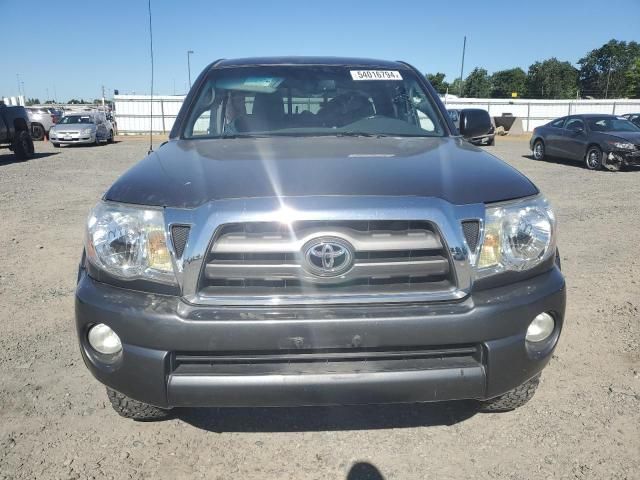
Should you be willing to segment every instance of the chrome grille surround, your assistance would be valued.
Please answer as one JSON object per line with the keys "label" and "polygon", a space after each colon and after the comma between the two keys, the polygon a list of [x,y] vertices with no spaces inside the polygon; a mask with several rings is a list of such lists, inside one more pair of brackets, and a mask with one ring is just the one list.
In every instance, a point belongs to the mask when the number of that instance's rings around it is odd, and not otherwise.
{"label": "chrome grille surround", "polygon": [[[193,209],[165,208],[165,220],[168,229],[171,224],[191,225],[190,239],[182,258],[173,257],[179,285],[185,302],[196,305],[240,306],[322,304],[422,302],[460,300],[470,293],[473,273],[472,256],[466,244],[460,222],[464,219],[484,219],[485,208],[483,204],[456,206],[438,198],[404,197],[373,197],[302,197],[239,199],[209,202]],[[264,295],[250,293],[234,296],[216,294],[215,289],[200,289],[200,282],[206,272],[209,253],[214,246],[213,239],[218,237],[224,225],[245,223],[278,222],[286,226],[301,222],[326,222],[328,218],[333,222],[412,221],[423,219],[433,225],[439,236],[443,250],[447,253],[451,277],[449,284],[435,282],[432,288],[409,289],[405,291],[388,291],[383,284],[380,288],[363,288],[343,293],[334,288],[323,291],[319,287],[308,293],[298,292],[294,295],[271,293]],[[322,235],[332,233],[326,229]],[[323,283],[313,279],[316,284]],[[333,233],[345,233],[339,230]]]}

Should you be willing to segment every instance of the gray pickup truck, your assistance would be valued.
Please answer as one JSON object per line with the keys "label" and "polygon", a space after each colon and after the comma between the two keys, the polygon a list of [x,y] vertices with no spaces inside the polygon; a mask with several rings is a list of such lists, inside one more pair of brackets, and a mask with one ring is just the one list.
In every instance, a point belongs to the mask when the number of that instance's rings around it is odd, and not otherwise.
{"label": "gray pickup truck", "polygon": [[28,114],[24,107],[20,106],[7,106],[0,100],[0,148],[7,148],[13,151],[17,158],[21,160],[25,160],[34,156],[34,145],[30,133],[30,123]]}
{"label": "gray pickup truck", "polygon": [[123,416],[139,420],[165,417],[173,407],[289,406],[427,402],[457,399],[475,399],[485,411],[513,410],[530,399],[558,342],[565,314],[565,284],[558,260],[556,217],[547,200],[530,180],[497,158],[463,140],[487,134],[491,124],[486,111],[461,110],[459,135],[433,88],[416,69],[405,63],[365,59],[288,57],[216,61],[203,71],[186,97],[167,142],[127,171],[111,186],[89,215],[76,293],[76,324],[83,359],[94,376],[105,385],[113,407]]}

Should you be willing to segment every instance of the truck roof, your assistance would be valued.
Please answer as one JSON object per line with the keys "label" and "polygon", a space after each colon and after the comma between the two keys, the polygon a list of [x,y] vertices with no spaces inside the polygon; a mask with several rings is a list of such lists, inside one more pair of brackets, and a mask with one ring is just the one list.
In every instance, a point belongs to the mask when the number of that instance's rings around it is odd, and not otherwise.
{"label": "truck roof", "polygon": [[312,65],[335,66],[352,66],[371,67],[395,69],[406,69],[407,65],[398,61],[393,61],[365,58],[339,57],[309,56],[275,56],[273,57],[254,57],[234,59],[223,59],[211,64],[211,68],[243,67],[248,66],[271,65]]}

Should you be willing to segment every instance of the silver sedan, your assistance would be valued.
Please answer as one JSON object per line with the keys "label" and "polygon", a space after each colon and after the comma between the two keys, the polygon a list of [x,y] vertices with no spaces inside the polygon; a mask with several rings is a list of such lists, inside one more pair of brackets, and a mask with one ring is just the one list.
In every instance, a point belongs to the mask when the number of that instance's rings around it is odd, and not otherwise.
{"label": "silver sedan", "polygon": [[103,114],[97,113],[80,113],[76,114],[70,114],[62,118],[58,124],[50,130],[49,135],[50,140],[54,147],[58,147],[64,144],[88,144],[111,143],[113,140],[113,132],[107,128],[106,122]]}

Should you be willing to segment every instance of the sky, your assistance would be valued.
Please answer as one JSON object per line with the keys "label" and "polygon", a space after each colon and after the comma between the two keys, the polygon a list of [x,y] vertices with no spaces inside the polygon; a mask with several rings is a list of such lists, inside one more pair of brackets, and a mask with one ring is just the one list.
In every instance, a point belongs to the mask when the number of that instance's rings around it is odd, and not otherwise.
{"label": "sky", "polygon": [[[575,64],[586,53],[611,39],[640,41],[640,0],[538,0],[534,2],[519,0],[458,0],[454,2],[422,0],[329,0],[319,1],[285,0],[276,1],[248,0],[218,2],[197,0],[151,0],[155,67],[155,94],[184,94],[188,88],[187,50],[191,50],[191,80],[215,59],[275,55],[306,55],[355,56],[407,61],[423,72],[444,72],[450,82],[459,76],[463,39],[467,35],[465,75],[478,65],[491,72],[519,66],[526,71],[531,63],[554,56]],[[0,65],[0,96],[17,95],[19,86],[28,97],[51,98],[62,101],[81,97],[88,100],[101,97],[102,85],[110,98],[116,88],[121,93],[150,93],[149,23],[146,0],[64,0],[63,5],[55,0],[0,0],[0,35],[4,40]]]}

